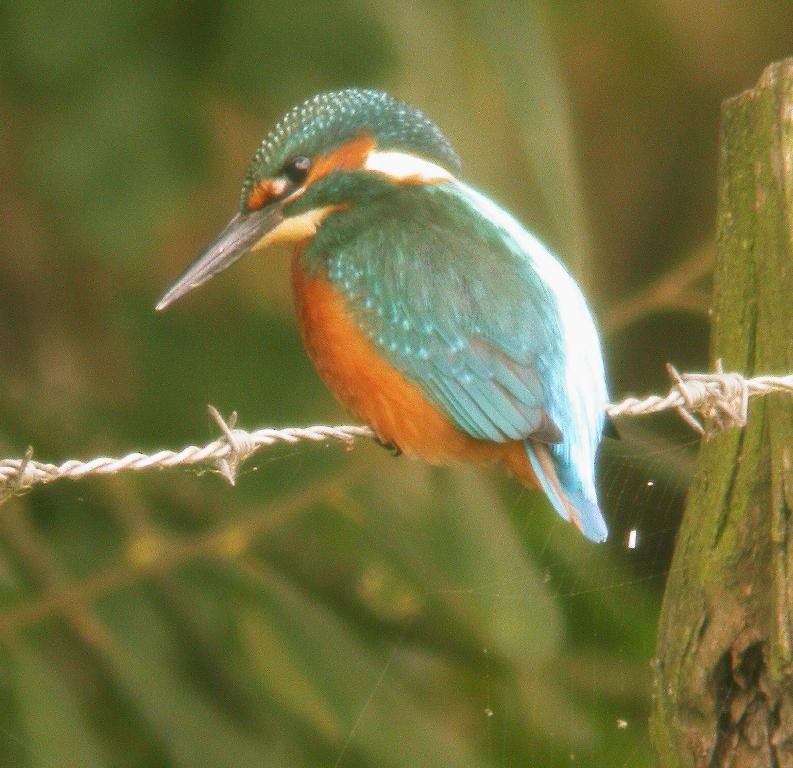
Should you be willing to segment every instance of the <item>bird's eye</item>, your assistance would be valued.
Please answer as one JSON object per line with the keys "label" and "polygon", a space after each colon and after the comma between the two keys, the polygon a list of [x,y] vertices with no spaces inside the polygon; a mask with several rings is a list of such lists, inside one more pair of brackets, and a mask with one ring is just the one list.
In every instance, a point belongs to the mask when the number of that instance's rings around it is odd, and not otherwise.
{"label": "bird's eye", "polygon": [[289,180],[296,184],[301,183],[306,177],[311,167],[311,159],[305,156],[298,156],[293,158],[284,166],[283,173]]}

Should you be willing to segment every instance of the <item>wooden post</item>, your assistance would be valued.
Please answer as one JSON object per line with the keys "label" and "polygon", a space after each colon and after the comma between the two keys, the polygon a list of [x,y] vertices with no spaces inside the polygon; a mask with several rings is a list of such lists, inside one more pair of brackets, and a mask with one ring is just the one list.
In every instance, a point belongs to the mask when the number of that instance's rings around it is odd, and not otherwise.
{"label": "wooden post", "polygon": [[[651,733],[661,768],[793,767],[793,405],[789,395],[773,395],[753,402],[747,428],[727,431],[702,445],[696,474],[689,493],[659,622]],[[712,355],[724,361],[724,368],[749,375],[793,372],[793,58],[767,67],[756,87],[723,104],[720,164],[717,261],[714,280]]]}

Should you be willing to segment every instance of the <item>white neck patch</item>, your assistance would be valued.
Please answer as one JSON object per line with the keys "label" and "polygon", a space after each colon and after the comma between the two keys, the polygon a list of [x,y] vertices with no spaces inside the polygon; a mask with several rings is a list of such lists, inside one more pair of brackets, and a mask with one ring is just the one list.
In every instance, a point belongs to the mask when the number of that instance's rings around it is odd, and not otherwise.
{"label": "white neck patch", "polygon": [[407,153],[395,151],[383,151],[373,150],[368,153],[363,168],[372,171],[380,173],[400,183],[435,183],[455,180],[452,174],[442,167],[432,162]]}

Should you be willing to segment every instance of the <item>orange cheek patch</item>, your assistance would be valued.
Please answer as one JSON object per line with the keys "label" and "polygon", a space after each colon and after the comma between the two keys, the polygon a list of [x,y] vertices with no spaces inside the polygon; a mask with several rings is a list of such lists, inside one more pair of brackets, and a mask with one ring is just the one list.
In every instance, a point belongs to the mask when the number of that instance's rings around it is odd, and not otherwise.
{"label": "orange cheek patch", "polygon": [[246,201],[246,205],[249,211],[258,210],[270,201],[283,193],[286,188],[286,184],[284,180],[280,178],[266,178],[260,180],[254,185],[249,193]]}
{"label": "orange cheek patch", "polygon": [[351,170],[362,167],[369,153],[376,145],[374,138],[365,132],[361,132],[353,139],[339,146],[329,153],[316,157],[308,176],[303,185],[307,187],[316,180],[336,170]]}

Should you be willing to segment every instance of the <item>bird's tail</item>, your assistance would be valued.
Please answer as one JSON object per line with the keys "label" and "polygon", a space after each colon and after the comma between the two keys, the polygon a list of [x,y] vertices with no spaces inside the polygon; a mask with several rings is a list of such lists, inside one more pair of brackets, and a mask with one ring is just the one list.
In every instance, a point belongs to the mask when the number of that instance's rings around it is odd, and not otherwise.
{"label": "bird's tail", "polygon": [[553,507],[562,518],[572,523],[589,539],[596,542],[605,541],[608,535],[608,529],[598,505],[594,491],[587,495],[580,482],[570,481],[564,483],[559,478],[559,460],[555,458],[547,445],[533,440],[526,440],[521,447],[524,450],[510,452],[507,457],[507,463],[511,470],[521,479],[532,481],[542,489]]}

